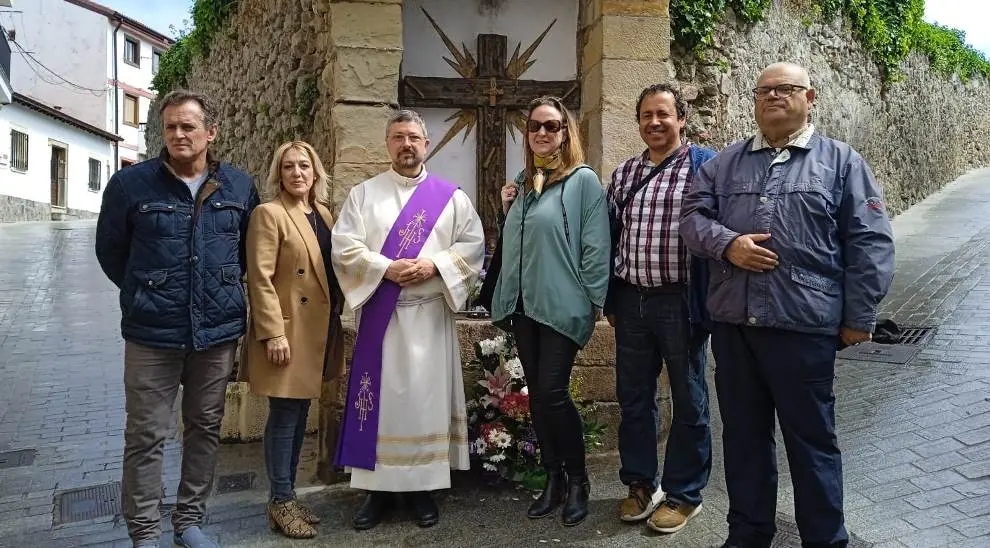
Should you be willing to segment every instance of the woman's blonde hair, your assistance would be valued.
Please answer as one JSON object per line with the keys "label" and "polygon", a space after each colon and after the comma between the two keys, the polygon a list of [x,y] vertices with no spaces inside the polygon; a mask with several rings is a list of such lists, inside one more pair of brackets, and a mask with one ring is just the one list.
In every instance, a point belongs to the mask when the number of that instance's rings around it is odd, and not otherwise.
{"label": "woman's blonde hair", "polygon": [[[536,108],[546,105],[558,110],[562,116],[565,135],[560,147],[561,166],[554,171],[543,187],[546,188],[569,175],[573,170],[584,163],[584,157],[579,128],[575,118],[558,97],[550,96],[541,96],[531,101],[528,107],[527,124]],[[530,146],[528,136],[528,129],[526,129],[527,135],[523,136],[526,181],[531,182],[536,172],[533,158],[534,154]]]}
{"label": "woman's blonde hair", "polygon": [[309,143],[302,141],[291,141],[283,144],[276,149],[271,163],[264,193],[266,200],[272,200],[277,198],[282,190],[281,171],[281,163],[286,152],[292,149],[308,156],[314,172],[314,182],[309,193],[309,203],[320,203],[324,205],[329,205],[329,180],[328,175],[316,151]]}

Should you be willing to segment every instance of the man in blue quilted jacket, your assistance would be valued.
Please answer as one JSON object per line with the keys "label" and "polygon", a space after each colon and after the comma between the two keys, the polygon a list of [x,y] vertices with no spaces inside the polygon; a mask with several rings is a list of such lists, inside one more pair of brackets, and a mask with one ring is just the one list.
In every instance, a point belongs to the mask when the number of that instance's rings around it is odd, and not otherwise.
{"label": "man in blue quilted jacket", "polygon": [[178,390],[182,386],[183,441],[181,478],[172,517],[175,545],[196,548],[217,546],[200,529],[215,469],[226,386],[232,370],[236,345],[245,328],[246,302],[241,280],[245,262],[244,244],[249,215],[260,200],[251,176],[215,159],[209,149],[219,130],[208,100],[200,94],[179,90],[167,94],[160,103],[165,148],[159,156],[115,173],[106,188],[97,227],[96,254],[104,273],[120,289],[121,329],[124,340],[124,380],[127,413],[122,485],[122,510],[134,546],[158,546],[160,531],[159,503],[162,493],[162,452]]}

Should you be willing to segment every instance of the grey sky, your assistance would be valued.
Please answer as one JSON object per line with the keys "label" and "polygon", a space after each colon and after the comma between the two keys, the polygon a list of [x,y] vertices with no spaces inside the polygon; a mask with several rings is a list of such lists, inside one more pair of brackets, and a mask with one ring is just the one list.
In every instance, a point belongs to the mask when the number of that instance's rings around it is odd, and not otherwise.
{"label": "grey sky", "polygon": [[[967,41],[990,58],[990,3],[986,0],[926,0],[926,8],[925,19],[965,31]],[[193,0],[96,0],[101,3],[143,23],[164,34],[173,35],[168,26],[173,25],[178,29],[183,28],[183,19],[188,19]]]}

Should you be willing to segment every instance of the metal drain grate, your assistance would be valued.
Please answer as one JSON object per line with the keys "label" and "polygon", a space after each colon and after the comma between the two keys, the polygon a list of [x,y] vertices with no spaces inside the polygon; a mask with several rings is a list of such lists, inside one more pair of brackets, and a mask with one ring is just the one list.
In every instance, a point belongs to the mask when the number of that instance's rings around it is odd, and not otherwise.
{"label": "metal drain grate", "polygon": [[935,329],[934,327],[911,327],[902,329],[899,337],[898,344],[909,345],[922,345],[927,343],[931,338],[934,335]]}
{"label": "metal drain grate", "polygon": [[216,490],[217,494],[222,494],[249,490],[252,488],[256,476],[254,472],[245,472],[226,475],[219,477]]}
{"label": "metal drain grate", "polygon": [[84,521],[106,516],[113,516],[120,513],[120,495],[121,487],[119,482],[112,482],[106,484],[65,491],[55,495],[55,525]]}
{"label": "metal drain grate", "polygon": [[12,468],[32,465],[37,454],[36,449],[23,449],[19,450],[9,451],[0,453],[0,469]]}
{"label": "metal drain grate", "polygon": [[897,364],[906,364],[912,360],[932,338],[936,331],[936,327],[902,327],[895,344],[886,344],[871,342],[845,348],[837,354],[838,358],[851,360]]}

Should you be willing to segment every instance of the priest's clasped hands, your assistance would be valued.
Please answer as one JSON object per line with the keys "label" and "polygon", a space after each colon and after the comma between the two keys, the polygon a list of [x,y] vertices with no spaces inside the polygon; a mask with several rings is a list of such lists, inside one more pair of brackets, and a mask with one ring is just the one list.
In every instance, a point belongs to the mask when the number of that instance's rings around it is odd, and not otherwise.
{"label": "priest's clasped hands", "polygon": [[414,285],[428,280],[439,273],[434,263],[429,259],[421,258],[419,259],[399,259],[392,262],[386,271],[384,277],[389,280],[403,287]]}

